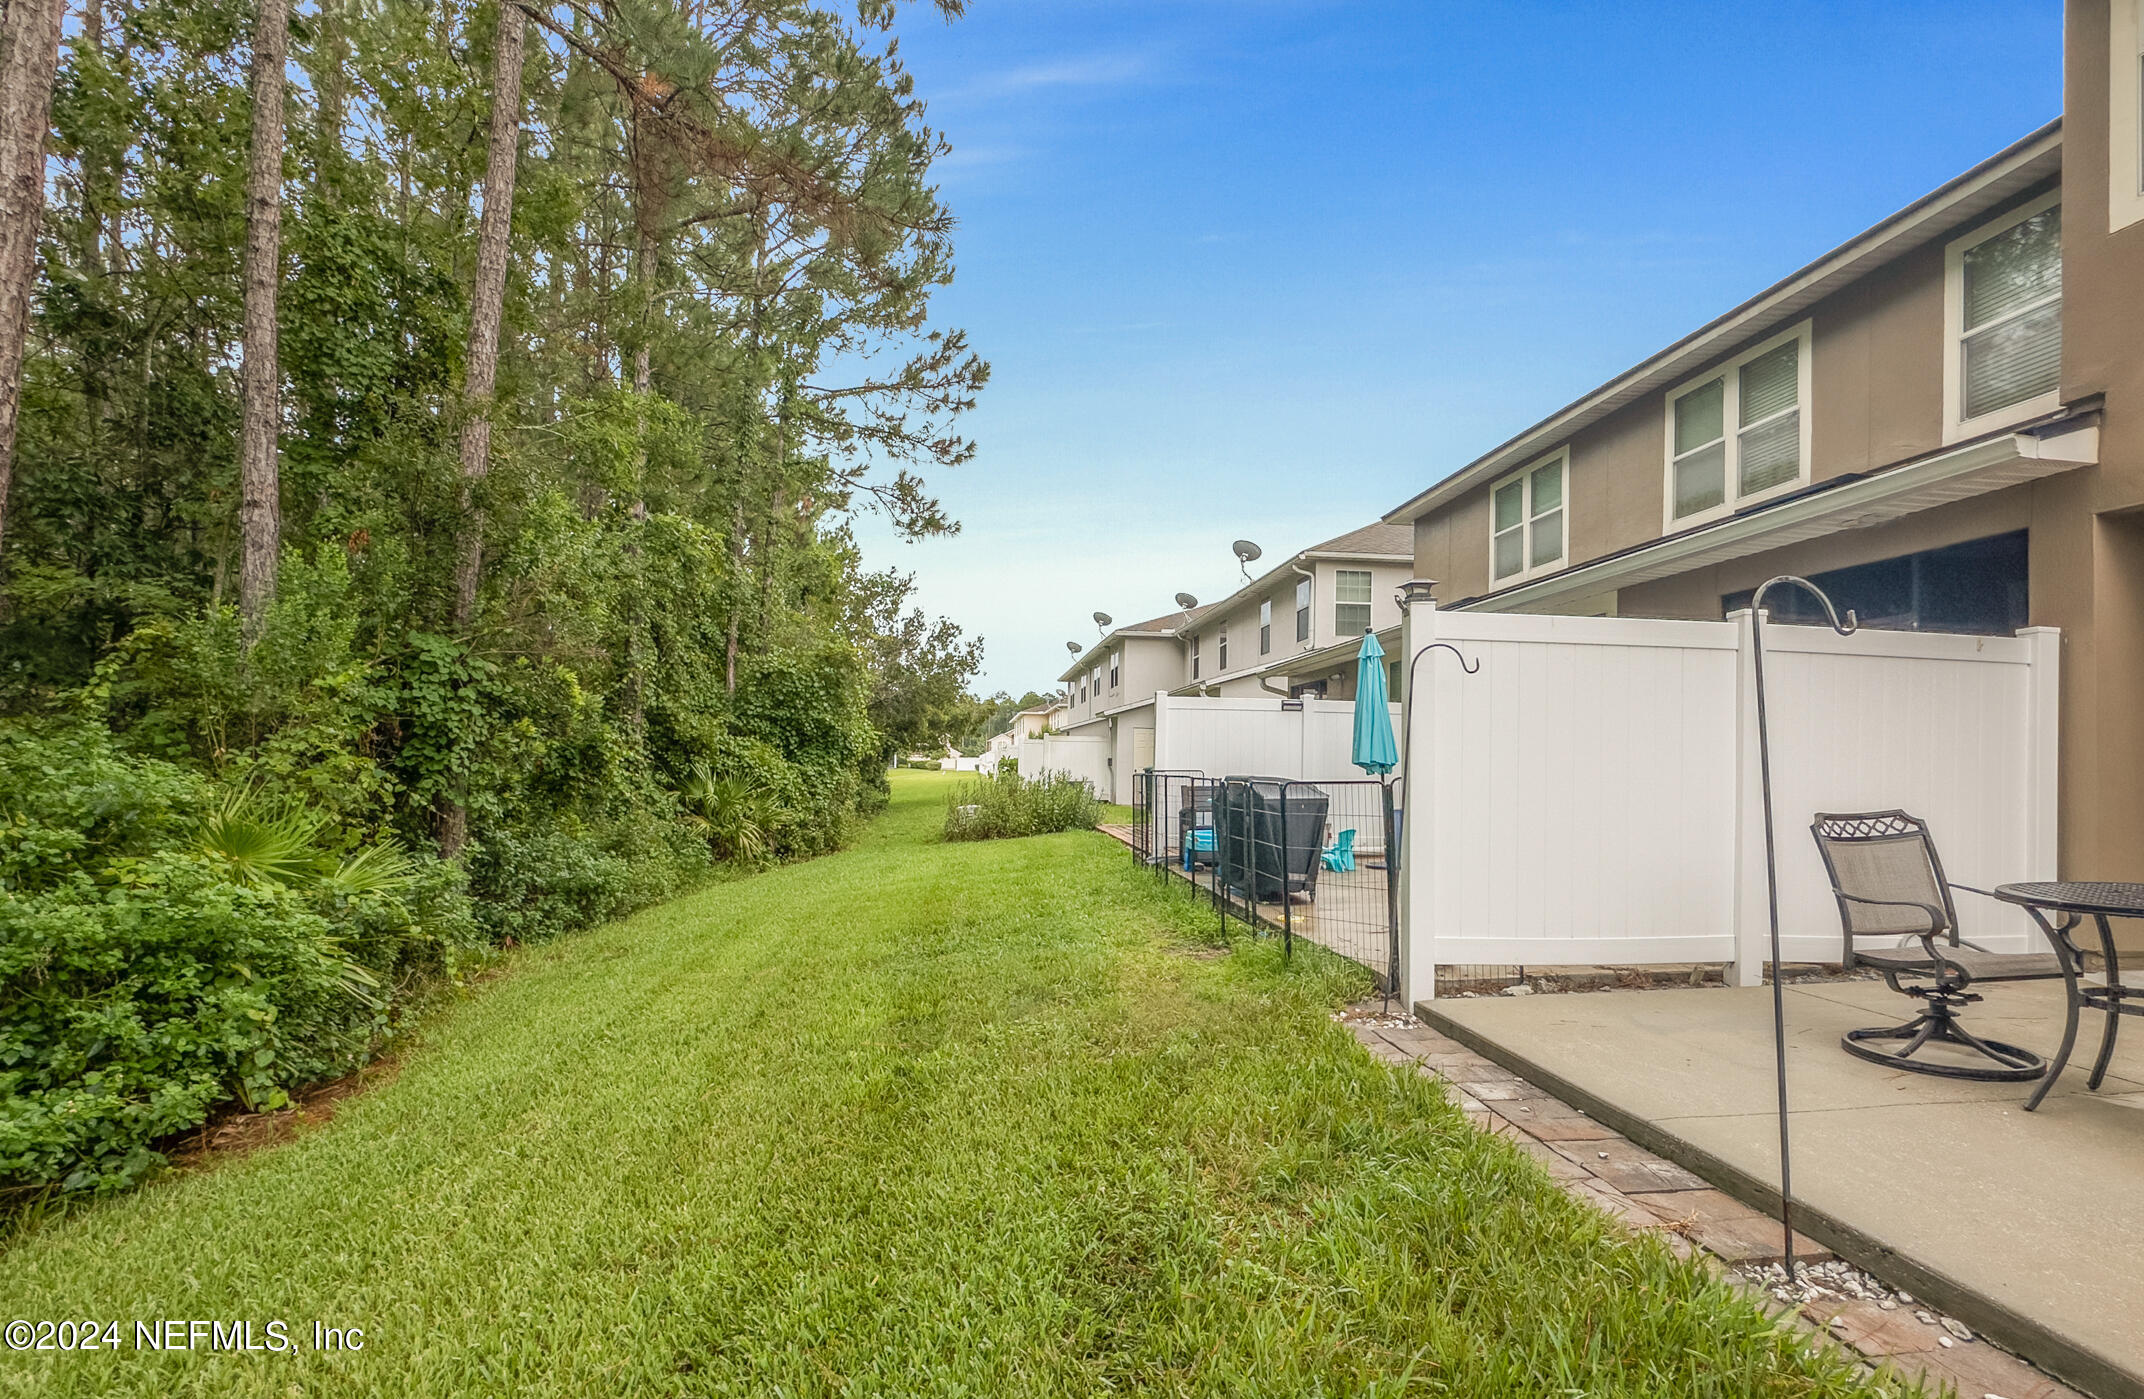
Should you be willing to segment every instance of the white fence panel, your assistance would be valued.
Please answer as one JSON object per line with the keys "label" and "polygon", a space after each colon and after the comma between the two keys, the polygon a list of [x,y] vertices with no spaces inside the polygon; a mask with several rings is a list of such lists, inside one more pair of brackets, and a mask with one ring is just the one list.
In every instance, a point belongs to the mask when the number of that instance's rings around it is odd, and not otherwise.
{"label": "white fence panel", "polygon": [[[2012,881],[2055,878],[2053,757],[2035,743],[2042,699],[2051,711],[2058,633],[2038,628],[2009,638],[1865,631],[1843,638],[1824,628],[1767,627],[1764,648],[1771,740],[1783,955],[1795,961],[1836,961],[1840,947],[1839,917],[1809,827],[1813,814],[1902,808],[1927,821],[1950,880],[1984,889]],[[1962,892],[1954,896],[1964,937],[1998,951],[2046,950],[2023,910]],[[1744,921],[1765,922],[1761,841],[1745,883]]]}
{"label": "white fence panel", "polygon": [[1729,959],[1733,956],[1735,853],[1735,656],[1732,630],[1724,625],[1490,614],[1436,614],[1437,639],[1454,643],[1480,670],[1469,676],[1448,656],[1429,656],[1414,668],[1416,771],[1405,791],[1410,920],[1420,973],[1437,963],[1626,964]]}
{"label": "white fence panel", "polygon": [[[1154,765],[1157,770],[1198,772],[1216,778],[1233,775],[1257,775],[1316,781],[1358,780],[1366,775],[1352,763],[1354,706],[1350,701],[1306,699],[1297,707],[1283,709],[1281,700],[1246,697],[1162,697],[1156,699]],[[1401,719],[1400,706],[1392,705],[1391,714],[1396,731]]]}
{"label": "white fence panel", "polygon": [[[1760,975],[1769,937],[1749,624],[1421,611],[1410,622],[1413,776],[1400,795],[1406,811],[1407,994],[1431,995],[1436,964],[1623,964],[1731,960],[1745,985]],[[1764,633],[1784,956],[1791,961],[1836,961],[1842,945],[1836,906],[1808,829],[1814,812],[1903,808],[1929,821],[1951,879],[1975,886],[2054,877],[2059,634],[2042,628],[2003,638],[1865,631],[1843,638],[1823,629],[1777,626]],[[1964,935],[2003,951],[2035,946],[2023,914],[1968,894],[1958,896]],[[1450,657],[1422,654],[1432,641],[1450,642],[1480,667],[1469,676]]]}
{"label": "white fence panel", "polygon": [[1108,800],[1110,792],[1110,742],[1105,736],[1050,735],[1022,738],[1014,748],[1019,771],[1024,778],[1038,776],[1045,772],[1064,774],[1089,783],[1099,795]]}

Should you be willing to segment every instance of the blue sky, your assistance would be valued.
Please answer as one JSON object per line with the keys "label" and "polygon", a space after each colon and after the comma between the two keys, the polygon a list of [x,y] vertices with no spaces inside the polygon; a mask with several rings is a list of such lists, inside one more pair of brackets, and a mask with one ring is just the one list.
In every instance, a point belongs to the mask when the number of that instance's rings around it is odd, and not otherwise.
{"label": "blue sky", "polygon": [[916,9],[900,25],[902,52],[954,153],[938,168],[945,199],[959,218],[957,280],[936,303],[940,322],[966,327],[995,374],[968,426],[978,459],[932,481],[965,528],[954,538],[904,545],[868,519],[858,527],[870,563],[914,572],[921,603],[988,641],[979,691],[1049,689],[1098,608],[1124,623],[1165,612],[1180,588],[1212,601],[1240,582],[1227,543],[1249,536],[1275,557],[1367,522],[1472,457],[2060,113],[2059,3],[1584,5],[1204,0],[972,0],[969,16],[948,26]]}

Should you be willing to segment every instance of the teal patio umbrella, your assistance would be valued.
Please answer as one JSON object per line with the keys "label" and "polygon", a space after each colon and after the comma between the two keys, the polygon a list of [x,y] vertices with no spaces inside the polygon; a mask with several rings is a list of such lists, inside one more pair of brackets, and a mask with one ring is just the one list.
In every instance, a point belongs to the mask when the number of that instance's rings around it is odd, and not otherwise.
{"label": "teal patio umbrella", "polygon": [[1375,776],[1392,772],[1400,758],[1391,720],[1383,650],[1373,633],[1365,633],[1358,656],[1358,671],[1355,700],[1352,763]]}

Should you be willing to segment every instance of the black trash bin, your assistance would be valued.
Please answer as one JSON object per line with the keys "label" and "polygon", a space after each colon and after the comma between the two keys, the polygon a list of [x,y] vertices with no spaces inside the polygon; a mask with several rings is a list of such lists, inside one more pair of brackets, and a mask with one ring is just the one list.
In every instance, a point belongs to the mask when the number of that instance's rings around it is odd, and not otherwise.
{"label": "black trash bin", "polygon": [[1278,902],[1285,894],[1314,892],[1330,799],[1320,790],[1276,778],[1230,778],[1215,792],[1214,811],[1217,879],[1232,892],[1257,903]]}

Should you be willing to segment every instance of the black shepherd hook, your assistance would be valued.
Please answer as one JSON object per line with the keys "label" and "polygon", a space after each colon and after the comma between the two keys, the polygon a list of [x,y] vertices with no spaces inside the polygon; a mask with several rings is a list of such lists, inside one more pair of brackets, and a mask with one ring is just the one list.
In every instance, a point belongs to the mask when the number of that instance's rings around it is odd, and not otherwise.
{"label": "black shepherd hook", "polygon": [[[1402,775],[1402,810],[1411,809],[1411,784],[1414,765],[1411,744],[1411,723],[1414,710],[1415,666],[1430,652],[1441,649],[1453,654],[1467,675],[1479,673],[1480,661],[1471,662],[1451,643],[1438,641],[1423,647],[1410,659],[1403,694],[1402,757],[1405,765]],[[1399,918],[1397,884],[1389,875],[1399,869],[1399,841],[1388,838],[1388,905],[1389,949],[1385,1001],[1387,1008],[1398,987],[1400,953]],[[1389,782],[1384,786],[1388,834],[1392,832],[1391,788]]]}
{"label": "black shepherd hook", "polygon": [[1775,585],[1792,585],[1807,591],[1821,605],[1831,628],[1839,635],[1851,635],[1859,628],[1855,611],[1848,609],[1843,624],[1833,603],[1820,588],[1800,576],[1784,575],[1771,578],[1757,588],[1752,597],[1752,662],[1756,703],[1769,910],[1779,1138],[1781,1158],[1781,1214],[1784,1267],[1789,1284],[1797,1280],[1791,1219],[1791,1178],[1787,1082],[1784,1043],[1783,959],[1780,927],[1767,709],[1763,662],[1764,598]]}

